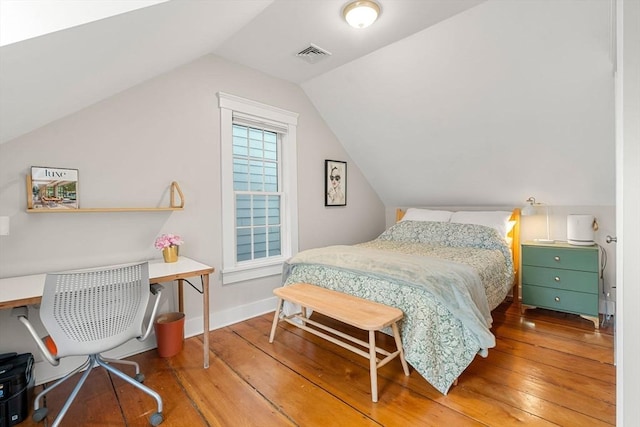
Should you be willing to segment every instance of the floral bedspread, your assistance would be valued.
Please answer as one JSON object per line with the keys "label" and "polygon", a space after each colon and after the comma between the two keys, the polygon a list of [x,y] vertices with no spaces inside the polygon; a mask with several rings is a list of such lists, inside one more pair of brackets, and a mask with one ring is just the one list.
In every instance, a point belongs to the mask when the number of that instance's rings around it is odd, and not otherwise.
{"label": "floral bedspread", "polygon": [[[506,296],[513,280],[513,266],[508,246],[495,230],[479,225],[430,222],[403,221],[391,227],[375,240],[355,246],[353,250],[342,247],[331,247],[320,250],[304,251],[292,258],[285,267],[284,284],[306,282],[400,308],[405,316],[400,326],[406,359],[421,375],[443,394],[447,393],[452,383],[472,361],[476,354],[486,355],[488,349],[496,344],[490,331],[491,319],[488,310],[496,307]],[[352,264],[345,260],[360,250],[369,255],[379,252],[386,252],[389,258],[384,267],[372,267],[374,258]],[[395,275],[385,266],[394,259],[399,259],[399,274]],[[418,262],[419,257],[425,257],[425,264],[416,269],[407,266]],[[451,283],[454,276],[466,283],[460,285]],[[470,274],[478,279],[479,289],[475,288]],[[457,287],[444,299],[448,286]],[[476,302],[477,294],[484,294],[485,301]],[[335,253],[334,263],[326,253]],[[448,270],[442,271],[441,265],[448,265]]]}

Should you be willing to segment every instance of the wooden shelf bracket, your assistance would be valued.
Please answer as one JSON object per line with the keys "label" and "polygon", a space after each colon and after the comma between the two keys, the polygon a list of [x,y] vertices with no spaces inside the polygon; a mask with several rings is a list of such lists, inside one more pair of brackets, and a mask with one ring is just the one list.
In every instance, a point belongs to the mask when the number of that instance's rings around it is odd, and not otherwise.
{"label": "wooden shelf bracket", "polygon": [[[170,206],[173,208],[180,208],[180,209],[184,208],[184,196],[177,182],[173,181],[171,184],[170,189]],[[177,192],[178,195],[180,200],[180,204],[179,205],[175,203],[175,198]]]}

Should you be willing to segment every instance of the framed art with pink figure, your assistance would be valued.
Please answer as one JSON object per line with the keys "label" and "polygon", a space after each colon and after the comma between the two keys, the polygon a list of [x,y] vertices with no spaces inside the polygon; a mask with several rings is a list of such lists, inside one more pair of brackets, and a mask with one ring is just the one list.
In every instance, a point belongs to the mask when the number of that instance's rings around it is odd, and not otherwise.
{"label": "framed art with pink figure", "polygon": [[325,160],[325,206],[346,206],[347,176],[347,163],[342,161],[330,160]]}

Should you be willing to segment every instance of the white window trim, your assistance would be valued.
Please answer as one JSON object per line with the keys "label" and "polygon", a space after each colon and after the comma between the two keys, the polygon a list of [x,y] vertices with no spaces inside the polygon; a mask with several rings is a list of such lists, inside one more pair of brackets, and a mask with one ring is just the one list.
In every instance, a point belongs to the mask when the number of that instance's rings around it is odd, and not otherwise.
{"label": "white window trim", "polygon": [[[222,278],[223,285],[280,274],[282,273],[283,262],[298,251],[297,182],[297,140],[296,135],[298,114],[262,103],[218,91],[220,113],[221,143],[222,224],[223,257]],[[250,121],[269,128],[278,127],[287,131],[281,134],[282,176],[281,180],[284,194],[282,226],[282,255],[264,260],[246,261],[236,263],[235,256],[236,249],[235,218],[235,200],[233,188],[233,172],[232,127],[234,114],[243,121]]]}

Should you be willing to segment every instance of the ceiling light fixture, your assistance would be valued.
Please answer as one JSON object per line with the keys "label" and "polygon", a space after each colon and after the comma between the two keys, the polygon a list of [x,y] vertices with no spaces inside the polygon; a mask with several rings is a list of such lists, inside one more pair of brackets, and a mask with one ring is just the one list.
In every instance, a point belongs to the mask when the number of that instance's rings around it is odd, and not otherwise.
{"label": "ceiling light fixture", "polygon": [[348,24],[355,28],[361,29],[369,26],[375,22],[380,12],[380,7],[376,2],[368,0],[358,0],[350,3],[343,9],[343,15]]}

